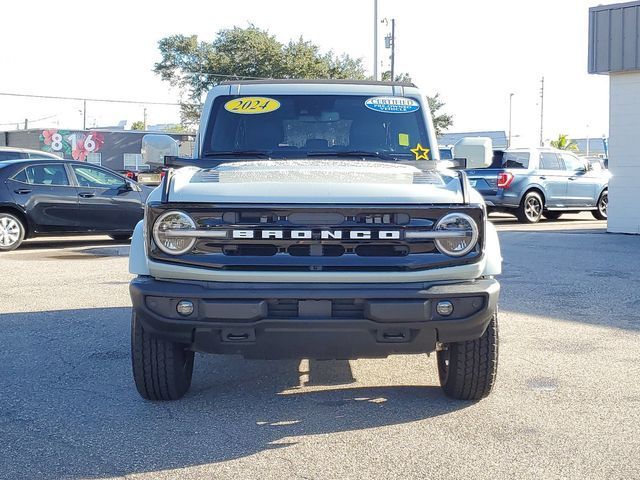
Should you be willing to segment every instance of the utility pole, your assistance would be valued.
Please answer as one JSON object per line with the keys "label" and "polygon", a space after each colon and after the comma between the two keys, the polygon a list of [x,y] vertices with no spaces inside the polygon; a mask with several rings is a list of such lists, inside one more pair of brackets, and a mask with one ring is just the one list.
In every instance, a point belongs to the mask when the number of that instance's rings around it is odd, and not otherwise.
{"label": "utility pole", "polygon": [[83,101],[83,130],[86,130],[86,120],[87,102],[85,98]]}
{"label": "utility pole", "polygon": [[143,130],[147,131],[147,109],[148,108],[144,107],[143,112]]}
{"label": "utility pole", "polygon": [[27,130],[28,128],[28,120],[29,119],[25,118],[24,123],[24,130]]}
{"label": "utility pole", "polygon": [[588,123],[587,126],[587,130],[586,149],[586,156],[589,156],[590,152],[590,144],[589,146],[590,140],[590,134],[589,129],[590,125]]}
{"label": "utility pole", "polygon": [[510,93],[509,100],[509,116],[508,137],[508,148],[511,147],[512,131],[512,99],[514,95],[514,93]]}
{"label": "utility pole", "polygon": [[541,105],[540,112],[540,146],[542,147],[544,146],[543,131],[544,106],[544,75],[541,80],[540,99],[541,97],[540,107]]}
{"label": "utility pole", "polygon": [[378,38],[378,0],[374,0],[374,71],[373,69],[374,76],[374,80],[378,81],[378,44],[377,46]]}
{"label": "utility pole", "polygon": [[[391,50],[390,59],[390,80],[394,82],[395,76],[395,19],[391,19],[391,32],[384,37],[385,44],[385,48]],[[386,17],[380,21],[388,27],[389,21]]]}
{"label": "utility pole", "polygon": [[394,81],[395,77],[395,23],[395,19],[392,18],[391,23],[391,81]]}

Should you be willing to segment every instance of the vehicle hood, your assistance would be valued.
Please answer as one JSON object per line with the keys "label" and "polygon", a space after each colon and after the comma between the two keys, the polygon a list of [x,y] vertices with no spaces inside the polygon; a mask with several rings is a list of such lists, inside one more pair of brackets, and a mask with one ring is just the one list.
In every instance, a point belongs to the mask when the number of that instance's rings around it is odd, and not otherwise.
{"label": "vehicle hood", "polygon": [[148,185],[138,183],[138,187],[140,188],[140,193],[143,200],[146,200],[156,188]]}
{"label": "vehicle hood", "polygon": [[[434,170],[422,170],[412,165],[385,162],[331,160],[314,159],[310,160],[269,160],[226,163],[211,169],[201,169],[193,167],[184,167],[175,172],[169,193],[169,202],[217,202],[270,204],[277,203],[331,203],[374,204],[405,203],[409,204],[430,203],[452,204],[463,202],[459,181]],[[160,199],[160,189],[156,189],[149,200],[156,201]]]}

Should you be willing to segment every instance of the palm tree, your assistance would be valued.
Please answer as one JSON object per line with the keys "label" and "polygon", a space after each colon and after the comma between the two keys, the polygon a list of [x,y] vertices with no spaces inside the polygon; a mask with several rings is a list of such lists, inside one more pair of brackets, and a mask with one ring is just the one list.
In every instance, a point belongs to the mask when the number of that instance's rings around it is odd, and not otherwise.
{"label": "palm tree", "polygon": [[550,142],[552,147],[562,150],[578,151],[578,146],[574,141],[569,139],[567,134],[560,134],[557,140],[553,140]]}

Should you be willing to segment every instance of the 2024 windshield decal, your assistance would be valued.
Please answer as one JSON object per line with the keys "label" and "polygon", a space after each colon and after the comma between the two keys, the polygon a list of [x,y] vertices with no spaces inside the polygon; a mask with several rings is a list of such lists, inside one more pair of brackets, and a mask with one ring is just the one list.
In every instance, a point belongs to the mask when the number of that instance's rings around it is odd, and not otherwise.
{"label": "2024 windshield decal", "polygon": [[269,113],[278,110],[280,107],[280,102],[274,99],[265,97],[243,97],[227,101],[224,106],[225,110],[235,114],[260,114]]}

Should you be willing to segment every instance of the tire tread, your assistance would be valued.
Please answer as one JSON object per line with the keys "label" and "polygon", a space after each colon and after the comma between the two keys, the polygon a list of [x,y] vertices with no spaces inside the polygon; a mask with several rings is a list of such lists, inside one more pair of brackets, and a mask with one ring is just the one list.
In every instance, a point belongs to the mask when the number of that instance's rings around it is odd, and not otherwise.
{"label": "tire tread", "polygon": [[449,371],[442,385],[445,394],[453,398],[464,400],[478,400],[487,396],[495,385],[498,359],[498,336],[497,311],[492,318],[484,334],[478,339],[449,344]]}
{"label": "tire tread", "polygon": [[[132,317],[131,346],[133,375],[137,390],[142,397],[149,400],[175,400],[181,398],[190,387],[193,367],[193,352],[185,350],[184,346],[166,341],[144,330],[133,312]],[[183,355],[186,362],[186,369],[181,368],[182,359],[176,357]]]}

